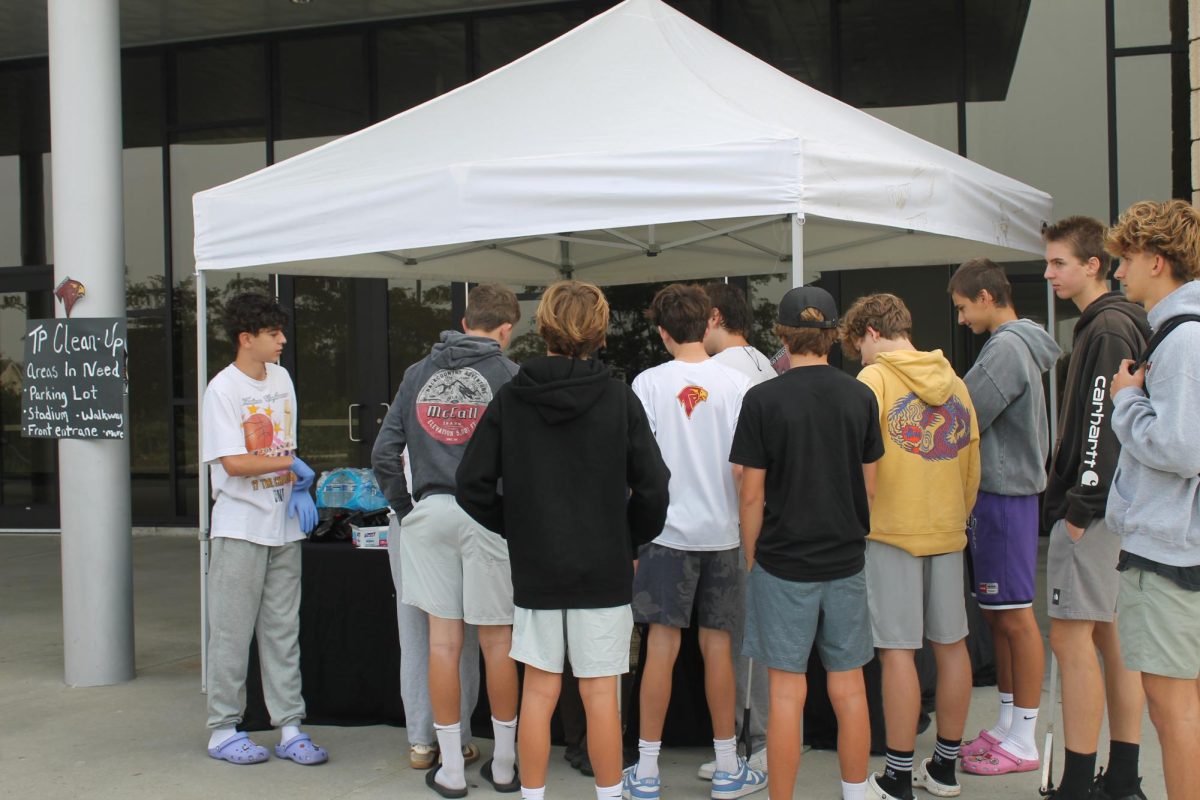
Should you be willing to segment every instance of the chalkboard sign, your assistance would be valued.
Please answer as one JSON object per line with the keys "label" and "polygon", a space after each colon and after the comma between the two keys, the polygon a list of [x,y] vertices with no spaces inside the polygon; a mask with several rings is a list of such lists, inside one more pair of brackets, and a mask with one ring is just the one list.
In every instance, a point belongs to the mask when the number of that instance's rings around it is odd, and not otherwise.
{"label": "chalkboard sign", "polygon": [[126,321],[121,318],[78,318],[66,319],[27,320],[23,375],[21,433],[27,438],[125,439],[127,427],[125,404],[127,382],[126,361]]}

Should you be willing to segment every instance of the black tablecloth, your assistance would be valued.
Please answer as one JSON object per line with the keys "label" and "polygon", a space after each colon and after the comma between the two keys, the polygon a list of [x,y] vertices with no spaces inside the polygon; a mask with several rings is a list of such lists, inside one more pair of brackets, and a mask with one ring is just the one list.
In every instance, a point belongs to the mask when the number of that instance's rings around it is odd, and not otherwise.
{"label": "black tablecloth", "polygon": [[[405,724],[399,688],[399,650],[394,592],[386,550],[357,549],[347,542],[303,542],[300,640],[301,668],[308,723],[339,725]],[[247,705],[244,726],[248,731],[269,728],[269,718],[263,701],[256,646],[252,644],[250,666],[247,678]]]}
{"label": "black tablecloth", "polygon": [[[405,724],[399,688],[399,650],[394,591],[386,550],[358,550],[347,542],[308,542],[302,544],[302,588],[300,636],[302,680],[309,724],[352,725]],[[711,729],[704,693],[703,668],[694,627],[684,632],[665,729],[664,744],[678,746],[711,744]],[[824,673],[815,657],[810,667],[808,699],[805,712],[806,739],[819,746],[836,742],[836,724],[825,692]],[[244,730],[262,730],[270,726],[262,695],[256,645],[252,643]],[[971,643],[977,677],[990,670],[990,639],[975,632],[985,630],[971,601]],[[866,670],[874,740],[882,741],[882,719],[877,661]],[[491,736],[490,713],[483,688],[471,727],[478,735]],[[624,705],[630,734],[636,742],[636,694]],[[923,687],[932,688],[931,658],[919,657]]]}

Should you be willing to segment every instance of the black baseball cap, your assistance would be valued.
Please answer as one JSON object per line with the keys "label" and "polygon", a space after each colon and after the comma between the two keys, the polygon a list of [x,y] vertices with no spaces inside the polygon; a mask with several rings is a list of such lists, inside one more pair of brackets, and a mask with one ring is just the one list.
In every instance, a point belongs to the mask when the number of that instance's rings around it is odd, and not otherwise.
{"label": "black baseball cap", "polygon": [[[828,329],[838,327],[838,311],[833,297],[825,290],[816,286],[803,286],[790,289],[779,302],[777,317],[778,323],[789,327]],[[800,317],[807,308],[814,308],[824,316],[824,321],[805,320]]]}

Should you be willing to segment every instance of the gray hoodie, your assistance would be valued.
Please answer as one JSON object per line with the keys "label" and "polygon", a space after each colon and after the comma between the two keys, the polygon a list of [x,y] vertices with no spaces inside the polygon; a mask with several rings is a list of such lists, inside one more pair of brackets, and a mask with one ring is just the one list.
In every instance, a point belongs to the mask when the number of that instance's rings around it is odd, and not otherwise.
{"label": "gray hoodie", "polygon": [[[1165,565],[1181,567],[1200,566],[1200,426],[1196,413],[1200,406],[1200,323],[1188,322],[1173,330],[1155,350],[1146,374],[1146,391],[1130,386],[1115,396],[1112,425],[1122,448],[1108,500],[1106,520],[1111,529],[1121,535],[1124,551]],[[1200,282],[1192,281],[1175,290],[1151,309],[1148,320],[1154,330],[1170,318],[1182,314],[1200,314]]]}
{"label": "gray hoodie", "polygon": [[[499,388],[509,382],[518,369],[516,364],[504,356],[496,340],[445,330],[428,356],[407,369],[372,450],[372,463],[377,480],[390,506],[402,517],[410,510],[413,502],[431,494],[455,494],[455,475],[465,449],[481,417]],[[404,474],[402,456],[407,445],[413,480],[411,498]]]}
{"label": "gray hoodie", "polygon": [[975,363],[964,378],[976,411],[981,437],[981,469],[980,490],[1005,496],[1025,496],[1039,494],[1046,486],[1045,464],[1049,453],[1048,417],[1041,376],[1050,369],[1061,355],[1061,348],[1042,327],[1028,319],[1018,319],[999,326],[985,343]]}

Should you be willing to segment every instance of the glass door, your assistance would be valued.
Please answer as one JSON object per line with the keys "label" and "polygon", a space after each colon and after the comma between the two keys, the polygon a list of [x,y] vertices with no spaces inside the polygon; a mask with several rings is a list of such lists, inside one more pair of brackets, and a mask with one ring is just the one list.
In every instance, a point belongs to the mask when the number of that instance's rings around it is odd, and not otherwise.
{"label": "glass door", "polygon": [[[317,472],[340,467],[369,467],[371,448],[391,398],[388,389],[387,292],[385,280],[316,277],[291,280],[293,323],[283,362],[292,370],[299,400],[299,454]],[[281,285],[281,297],[287,306],[286,287]]]}
{"label": "glass door", "polygon": [[0,530],[33,530],[58,528],[57,442],[52,439],[25,438],[21,434],[21,398],[24,381],[24,338],[27,319],[52,318],[55,313],[52,296],[53,271],[51,267],[14,267],[0,270]]}
{"label": "glass door", "polygon": [[316,472],[341,467],[370,467],[372,447],[405,370],[427,354],[444,329],[460,329],[465,286],[442,281],[356,279],[325,277],[280,279],[279,292],[282,303],[293,310],[289,344],[284,350],[283,363],[293,374],[299,401],[299,453]]}

